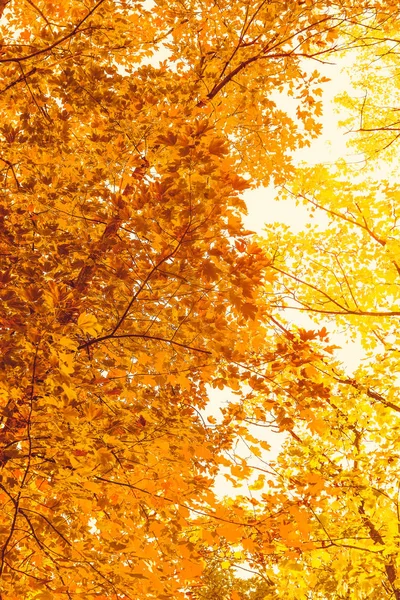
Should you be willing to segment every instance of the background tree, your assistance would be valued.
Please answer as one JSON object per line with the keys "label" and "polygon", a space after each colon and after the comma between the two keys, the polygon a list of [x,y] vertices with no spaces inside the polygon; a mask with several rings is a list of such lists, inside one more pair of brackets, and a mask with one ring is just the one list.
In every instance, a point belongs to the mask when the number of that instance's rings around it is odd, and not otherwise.
{"label": "background tree", "polygon": [[[327,222],[326,230],[311,227],[304,233],[293,235],[287,230],[268,228],[266,246],[270,249],[271,263],[276,273],[276,305],[303,312],[320,325],[344,332],[363,346],[364,356],[359,367],[352,372],[345,365],[333,360],[314,363],[314,378],[331,389],[324,405],[314,404],[312,419],[323,419],[330,426],[313,429],[297,420],[293,430],[298,439],[291,439],[280,459],[281,468],[288,479],[284,483],[312,516],[311,521],[313,547],[293,563],[294,572],[312,598],[399,598],[399,506],[398,467],[399,445],[398,360],[399,276],[398,195],[393,176],[397,163],[397,141],[392,127],[395,109],[388,99],[394,96],[398,86],[398,60],[393,48],[396,29],[385,28],[371,33],[376,45],[365,44],[356,60],[363,72],[355,76],[355,85],[364,88],[361,100],[342,99],[346,106],[359,107],[359,120],[351,116],[354,130],[361,123],[359,134],[353,137],[352,147],[360,152],[360,163],[354,165],[341,163],[332,168],[321,166],[299,171],[295,179],[284,191],[306,205],[316,215],[324,215]],[[392,77],[390,85],[387,76],[390,71]]]}

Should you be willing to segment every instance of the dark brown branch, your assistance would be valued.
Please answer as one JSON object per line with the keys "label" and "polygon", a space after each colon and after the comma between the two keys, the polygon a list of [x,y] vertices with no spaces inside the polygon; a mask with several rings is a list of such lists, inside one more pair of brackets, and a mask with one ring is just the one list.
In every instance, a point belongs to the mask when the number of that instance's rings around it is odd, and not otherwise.
{"label": "dark brown branch", "polygon": [[132,297],[128,305],[109,336],[105,336],[107,337],[115,336],[114,335],[118,330],[128,315],[131,309],[133,304],[141,293],[145,286],[150,280],[159,267],[176,254],[181,246],[184,239],[189,230],[191,223],[191,217],[189,221],[186,228],[177,244],[173,250],[166,255],[161,258],[153,267],[142,282],[139,287],[139,288]]}
{"label": "dark brown branch", "polygon": [[20,512],[25,516],[25,511],[29,512],[36,515],[44,520],[55,532],[68,546],[72,546],[72,544],[51,522],[47,517],[38,512],[31,509],[25,508],[20,508]]}
{"label": "dark brown branch", "polygon": [[222,78],[226,70],[238,51],[242,48],[247,46],[250,44],[244,44],[243,40],[249,28],[259,12],[266,2],[266,0],[263,0],[257,8],[248,22],[247,23],[248,9],[249,5],[247,5],[246,10],[246,15],[244,23],[239,38],[239,40],[231,55],[226,62],[219,77],[220,80]]}
{"label": "dark brown branch", "polygon": [[39,14],[49,27],[51,27],[51,25],[47,18],[44,14],[40,9],[40,8],[36,6],[32,0],[26,0],[27,3]]}
{"label": "dark brown branch", "polygon": [[[19,182],[16,176],[13,163],[12,163],[6,159],[5,159],[2,157],[0,157],[0,160],[4,162],[12,172],[14,179],[18,188],[20,188],[21,187]],[[6,180],[7,178],[7,173],[6,175]]]}
{"label": "dark brown branch", "polygon": [[14,512],[9,533],[4,543],[1,551],[0,568],[0,576],[2,575],[5,563],[5,560],[8,546],[10,543],[14,534],[18,515],[20,511],[19,505],[21,497],[22,490],[25,484],[29,472],[31,459],[32,445],[32,441],[30,429],[31,427],[31,419],[33,408],[33,400],[35,392],[36,370],[39,345],[37,345],[33,359],[31,381],[31,387],[29,395],[30,406],[27,421],[28,454],[27,462],[25,468],[19,488],[20,488],[16,499],[14,499],[9,495],[14,504]]}
{"label": "dark brown branch", "polygon": [[297,300],[295,296],[293,299],[300,303],[302,307],[290,306],[285,306],[285,309],[309,311],[323,314],[342,315],[348,315],[369,316],[374,317],[378,316],[387,317],[400,316],[400,311],[367,311],[359,309],[355,310],[349,309],[341,304],[331,297],[325,292],[316,286],[305,281],[279,268],[272,264],[270,264],[270,268],[271,268],[295,281],[312,289],[326,298],[330,302],[342,310],[329,310],[321,308],[314,308],[309,306],[300,300]]}
{"label": "dark brown branch", "polygon": [[1,90],[0,89],[0,94],[2,94],[22,81],[26,81],[27,78],[32,75],[37,71],[36,67],[33,67],[28,73],[24,74]]}
{"label": "dark brown branch", "polygon": [[[293,56],[305,56],[311,58],[315,56],[329,52],[329,49],[315,53],[314,55],[299,54],[292,50],[284,52],[273,54],[270,51],[283,45],[297,36],[305,32],[312,27],[314,27],[332,19],[332,17],[325,17],[318,22],[310,25],[301,30],[294,33],[289,37],[279,41],[275,45],[271,47],[267,44],[257,55],[253,56],[242,62],[225,76],[219,83],[215,85],[211,91],[207,94],[206,98],[210,100],[214,98],[233,78],[250,64],[259,60],[283,58]],[[225,66],[223,72],[224,72],[226,67]]]}
{"label": "dark brown branch", "polygon": [[85,16],[73,29],[71,32],[58,39],[54,43],[47,47],[36,51],[28,55],[20,57],[8,58],[0,59],[0,63],[13,63],[11,62],[19,63],[23,61],[28,60],[44,53],[50,51],[56,47],[72,37],[79,32],[79,30],[82,25],[106,0],[100,0]]}
{"label": "dark brown branch", "polygon": [[130,338],[141,338],[159,341],[167,343],[197,352],[203,353],[211,355],[213,353],[207,350],[191,346],[166,338],[145,334],[116,334],[111,333],[111,334],[103,336],[99,338],[95,338],[86,342],[78,347],[78,350],[94,345],[94,344],[103,342],[108,340]]}
{"label": "dark brown branch", "polygon": [[400,406],[397,405],[387,400],[381,395],[379,393],[375,392],[369,388],[365,388],[354,379],[342,379],[338,377],[332,376],[336,381],[340,383],[350,385],[359,391],[363,392],[369,397],[379,402],[387,407],[392,409],[400,413]]}

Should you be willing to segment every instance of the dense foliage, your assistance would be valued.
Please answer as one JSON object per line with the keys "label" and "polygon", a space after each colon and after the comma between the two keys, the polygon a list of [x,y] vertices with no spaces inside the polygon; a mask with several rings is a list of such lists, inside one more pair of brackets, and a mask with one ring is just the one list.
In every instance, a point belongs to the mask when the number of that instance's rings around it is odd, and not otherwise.
{"label": "dense foliage", "polygon": [[[378,2],[250,2],[157,0],[151,7],[131,0],[1,1],[0,178],[0,293],[1,363],[0,600],[227,598],[400,598],[397,576],[398,532],[396,472],[398,444],[396,350],[391,348],[400,309],[395,308],[399,259],[396,254],[396,187],[352,183],[351,171],[296,173],[289,156],[320,133],[321,89],[325,79],[311,66],[340,48],[364,46],[364,57],[392,42],[397,21],[396,6]],[[271,181],[329,214],[334,224],[328,236],[310,232],[297,238],[272,231],[259,240],[243,227],[243,190]],[[284,313],[288,297],[307,310],[331,315],[359,330],[368,349],[375,338],[386,350],[351,377],[335,360],[324,320],[311,332],[286,325]],[[221,420],[202,418],[210,387],[234,390],[237,400],[225,406]],[[249,479],[249,492],[223,501],[215,495],[214,482],[221,471],[238,487]],[[288,436],[276,465],[262,463],[270,426]],[[277,92],[290,96],[298,109],[294,120],[279,107]],[[237,446],[245,443],[251,459],[239,455]],[[246,582],[234,575],[246,571],[253,577]]]}

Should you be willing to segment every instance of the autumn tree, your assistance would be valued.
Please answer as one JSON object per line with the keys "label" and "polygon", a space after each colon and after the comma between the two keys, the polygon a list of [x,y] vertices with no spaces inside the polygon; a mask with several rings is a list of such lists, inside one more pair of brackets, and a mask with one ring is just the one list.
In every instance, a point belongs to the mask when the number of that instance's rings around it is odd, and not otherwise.
{"label": "autumn tree", "polygon": [[347,111],[347,126],[353,131],[352,146],[360,155],[355,164],[340,163],[331,168],[321,165],[300,170],[292,182],[281,191],[305,204],[314,216],[323,215],[327,223],[326,230],[310,226],[306,232],[294,236],[288,229],[267,229],[266,242],[275,272],[276,305],[294,312],[306,313],[309,318],[333,331],[339,331],[361,345],[364,355],[359,367],[352,372],[336,358],[313,362],[314,379],[331,389],[325,401],[313,405],[313,418],[325,422],[325,427],[314,427],[298,420],[280,460],[278,488],[292,496],[310,517],[307,523],[313,545],[288,565],[280,562],[279,573],[297,583],[298,591],[293,597],[327,599],[400,598],[399,571],[399,495],[398,474],[399,442],[398,319],[400,314],[398,289],[400,268],[398,228],[398,190],[393,176],[398,164],[395,99],[398,88],[398,58],[394,50],[397,28],[392,26],[371,32],[371,44],[365,44],[356,56],[359,72],[353,67],[354,90],[341,98],[341,107]]}
{"label": "autumn tree", "polygon": [[[251,239],[240,219],[246,207],[239,193],[259,183],[282,182],[293,172],[289,154],[319,133],[319,71],[305,74],[304,59],[317,60],[335,48],[344,22],[361,22],[372,9],[380,20],[388,20],[393,8],[358,2],[338,3],[158,2],[149,11],[139,1],[57,2],[1,2],[1,190],[0,194],[1,312],[1,476],[0,567],[2,600],[84,598],[180,598],[200,576],[207,558],[218,559],[221,549],[239,541],[248,554],[243,559],[260,560],[272,542],[270,524],[284,536],[286,521],[304,522],[279,491],[266,496],[268,519],[250,510],[251,498],[230,506],[217,503],[212,485],[220,467],[231,469],[232,477],[245,478],[250,466],[230,460],[226,453],[241,436],[259,453],[259,440],[249,433],[247,418],[264,419],[274,404],[278,427],[292,432],[296,417],[309,414],[311,398],[328,395],[326,387],[300,368],[326,355],[325,331],[311,337],[286,331],[264,291],[274,284],[268,251]],[[206,384],[241,391],[243,383],[253,390],[228,408],[219,427],[205,424],[200,413],[208,400]],[[293,121],[271,96],[275,90],[288,93],[298,103],[297,120]],[[192,532],[200,521],[203,533],[200,541]],[[154,55],[159,50],[165,54],[158,64]]]}

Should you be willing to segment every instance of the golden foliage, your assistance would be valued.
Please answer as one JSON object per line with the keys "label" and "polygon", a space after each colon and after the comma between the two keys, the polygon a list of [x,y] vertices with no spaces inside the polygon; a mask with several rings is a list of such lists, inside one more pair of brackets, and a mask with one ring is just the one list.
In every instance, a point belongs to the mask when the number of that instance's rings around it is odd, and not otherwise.
{"label": "golden foliage", "polygon": [[[303,598],[304,578],[295,561],[301,552],[317,550],[309,512],[319,513],[322,502],[339,502],[328,472],[318,473],[322,448],[329,443],[323,425],[330,411],[329,380],[318,375],[330,352],[325,330],[290,332],[281,321],[276,303],[265,299],[276,285],[268,246],[251,238],[240,220],[246,209],[240,191],[271,180],[281,184],[293,172],[289,152],[306,144],[320,132],[320,73],[305,74],[303,60],[318,60],[336,47],[346,23],[362,22],[374,9],[377,23],[387,20],[395,9],[368,2],[225,2],[181,2],[159,0],[148,10],[143,3],[120,0],[34,2],[2,2],[0,66],[2,71],[0,144],[1,366],[0,596],[1,600],[181,598],[201,584],[201,574],[211,558],[227,572],[236,561],[262,568],[279,557],[292,586],[284,597]],[[275,428],[289,432],[298,445],[304,423],[319,442],[315,468],[297,474],[294,464],[280,463],[286,478],[283,488],[261,477],[251,484],[254,492],[269,486],[260,501],[250,497],[224,503],[217,501],[212,485],[223,467],[237,483],[247,478],[254,467],[232,451],[239,438],[249,444],[251,456],[260,458],[267,442],[253,437],[248,423],[267,422],[272,413]],[[221,424],[205,424],[200,413],[207,403],[207,386],[234,389],[239,399],[225,408]],[[286,92],[297,104],[297,121],[290,118],[272,97],[275,90]],[[349,503],[368,530],[369,498]],[[311,558],[317,566],[327,557],[321,547]],[[303,460],[305,444],[291,454]],[[381,498],[382,515],[393,508]]]}

